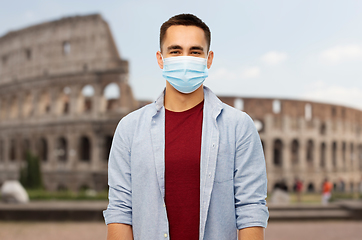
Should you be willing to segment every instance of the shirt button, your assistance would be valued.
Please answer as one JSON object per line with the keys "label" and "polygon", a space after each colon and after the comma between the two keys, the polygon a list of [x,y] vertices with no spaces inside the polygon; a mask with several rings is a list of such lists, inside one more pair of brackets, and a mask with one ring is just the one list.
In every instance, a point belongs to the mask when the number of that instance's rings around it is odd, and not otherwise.
{"label": "shirt button", "polygon": [[209,178],[211,178],[211,173],[208,174]]}
{"label": "shirt button", "polygon": [[166,239],[168,235],[165,233],[164,236]]}
{"label": "shirt button", "polygon": [[213,142],[212,147],[215,148],[215,143],[214,144]]}

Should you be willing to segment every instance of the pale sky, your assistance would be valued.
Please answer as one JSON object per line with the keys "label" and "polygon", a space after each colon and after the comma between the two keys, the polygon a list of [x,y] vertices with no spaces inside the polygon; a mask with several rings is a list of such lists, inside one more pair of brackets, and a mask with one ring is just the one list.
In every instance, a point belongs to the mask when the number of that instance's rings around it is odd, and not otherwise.
{"label": "pale sky", "polygon": [[153,100],[161,93],[166,83],[157,64],[155,55],[159,47],[159,29],[163,22],[172,16],[181,13],[193,13],[202,19],[211,28],[211,49],[215,54],[214,62],[205,83],[217,94],[251,97],[264,97],[312,100],[349,106],[362,109],[362,1],[356,0],[263,0],[207,1],[184,0],[180,1],[160,0],[153,1],[147,0],[80,0],[76,1],[64,0],[0,0],[0,37],[11,30],[17,30],[35,24],[68,16],[100,13],[110,26],[121,56],[130,62],[130,83],[137,99]]}

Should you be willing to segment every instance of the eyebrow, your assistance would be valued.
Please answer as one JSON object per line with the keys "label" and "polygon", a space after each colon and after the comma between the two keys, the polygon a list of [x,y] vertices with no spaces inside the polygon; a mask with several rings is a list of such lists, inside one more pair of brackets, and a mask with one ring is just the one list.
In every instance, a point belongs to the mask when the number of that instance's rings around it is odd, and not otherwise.
{"label": "eyebrow", "polygon": [[[169,50],[173,50],[177,49],[182,50],[183,48],[179,45],[172,45],[167,48],[168,52]],[[189,49],[192,50],[197,50],[204,51],[203,47],[199,46],[193,46]]]}
{"label": "eyebrow", "polygon": [[183,48],[179,45],[172,45],[167,48],[168,52],[170,50],[178,49],[182,50]]}

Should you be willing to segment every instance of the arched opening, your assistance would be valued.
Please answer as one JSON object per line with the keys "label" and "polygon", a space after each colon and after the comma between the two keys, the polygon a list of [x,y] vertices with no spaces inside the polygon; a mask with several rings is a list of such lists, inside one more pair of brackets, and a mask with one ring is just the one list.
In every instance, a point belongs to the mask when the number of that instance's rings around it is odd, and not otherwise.
{"label": "arched opening", "polygon": [[82,161],[90,161],[91,155],[91,147],[89,138],[85,136],[82,136],[80,139],[80,145],[79,143],[80,149],[79,147],[80,159]]}
{"label": "arched opening", "polygon": [[323,141],[323,143],[321,143],[320,150],[320,166],[321,168],[325,168],[326,164],[326,145]]}
{"label": "arched opening", "polygon": [[282,166],[282,160],[283,162],[282,155],[283,145],[281,140],[280,139],[276,139],[274,142],[274,151],[273,162],[275,166],[280,167]]}
{"label": "arched opening", "polygon": [[110,83],[104,88],[103,95],[106,100],[106,109],[107,111],[111,111],[116,109],[119,107],[118,104],[120,96],[120,89],[118,84],[114,83]]}
{"label": "arched opening", "polygon": [[312,105],[308,103],[308,104],[305,105],[305,118],[308,122],[309,121],[312,119]]}
{"label": "arched opening", "polygon": [[63,54],[66,55],[70,54],[71,49],[71,45],[69,41],[64,41],[63,44]]}
{"label": "arched opening", "polygon": [[28,139],[24,139],[22,143],[22,160],[24,160],[25,162],[28,152],[29,154],[30,148],[30,143]]}
{"label": "arched opening", "polygon": [[272,104],[273,112],[275,114],[279,114],[281,111],[281,104],[280,100],[274,100]]}
{"label": "arched opening", "polygon": [[67,140],[63,137],[59,137],[57,141],[57,156],[58,160],[63,162],[67,161],[68,156],[67,145]]}
{"label": "arched opening", "polygon": [[23,112],[23,116],[26,117],[32,116],[33,112],[33,97],[31,93],[27,93],[26,95],[25,93],[25,98],[23,100],[23,109],[22,107]]}
{"label": "arched opening", "polygon": [[307,163],[312,166],[313,162],[314,158],[313,160],[314,152],[314,144],[312,140],[308,140],[307,145]]}
{"label": "arched opening", "polygon": [[81,105],[82,112],[91,112],[93,107],[93,101],[92,101],[94,94],[94,88],[92,85],[88,84],[83,87],[81,91],[82,96],[81,97]]}
{"label": "arched opening", "polygon": [[240,98],[236,98],[234,101],[234,107],[239,110],[243,111],[244,109],[244,103],[242,99]]}
{"label": "arched opening", "polygon": [[42,92],[40,96],[39,107],[39,114],[41,114],[41,115],[49,113],[51,109],[51,105],[50,96],[48,92],[44,91],[45,92]]}
{"label": "arched opening", "polygon": [[292,163],[293,165],[297,165],[299,161],[299,143],[297,139],[294,139],[292,142],[291,147],[292,159]]}
{"label": "arched opening", "polygon": [[59,113],[62,114],[68,114],[70,111],[70,98],[71,88],[67,86],[68,87],[64,87],[62,91],[59,95]]}
{"label": "arched opening", "polygon": [[320,134],[322,135],[326,135],[326,124],[323,122],[320,126]]}
{"label": "arched opening", "polygon": [[11,139],[10,142],[10,146],[9,157],[10,161],[15,161],[16,159],[16,143],[15,139]]}
{"label": "arched opening", "polygon": [[354,183],[352,182],[350,182],[350,192],[353,193],[354,191]]}
{"label": "arched opening", "polygon": [[13,96],[10,102],[10,112],[9,112],[11,120],[12,119],[14,119],[18,117],[18,113],[19,111],[17,98],[14,96]]}
{"label": "arched opening", "polygon": [[45,161],[44,162],[48,160],[48,147],[46,139],[42,138],[38,141],[38,153],[41,161]]}
{"label": "arched opening", "polygon": [[105,145],[104,152],[104,158],[107,162],[108,161],[111,147],[112,145],[113,137],[112,135],[108,135],[106,136],[105,137],[105,143],[104,147]]}
{"label": "arched opening", "polygon": [[312,193],[315,191],[315,188],[313,183],[309,183],[307,187],[307,192]]}
{"label": "arched opening", "polygon": [[332,147],[332,163],[334,168],[338,167],[337,166],[337,142],[333,142]]}

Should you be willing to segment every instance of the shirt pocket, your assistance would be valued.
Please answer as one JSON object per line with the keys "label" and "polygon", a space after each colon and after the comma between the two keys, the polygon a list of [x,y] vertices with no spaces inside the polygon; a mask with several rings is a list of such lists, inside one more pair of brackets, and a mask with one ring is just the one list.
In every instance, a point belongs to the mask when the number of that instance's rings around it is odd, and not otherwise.
{"label": "shirt pocket", "polygon": [[222,148],[221,148],[218,154],[217,158],[214,182],[219,183],[225,182],[226,181],[233,180],[234,172],[234,153],[233,153],[225,147],[224,147]]}

